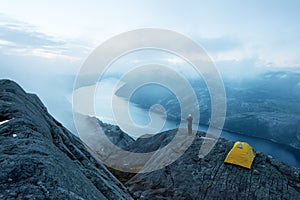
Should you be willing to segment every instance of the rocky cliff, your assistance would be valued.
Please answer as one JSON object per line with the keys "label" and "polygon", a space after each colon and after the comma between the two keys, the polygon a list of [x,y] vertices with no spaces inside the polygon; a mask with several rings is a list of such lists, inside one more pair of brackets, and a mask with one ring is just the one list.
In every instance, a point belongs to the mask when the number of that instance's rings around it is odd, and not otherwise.
{"label": "rocky cliff", "polygon": [[47,110],[36,95],[24,92],[22,88],[12,81],[6,80],[0,80],[0,87],[0,170],[0,199],[104,199],[132,199],[126,188],[111,174],[103,164],[99,162],[88,152],[86,147],[80,140],[66,129],[47,112]]}
{"label": "rocky cliff", "polygon": [[[185,153],[176,161],[163,169],[148,173],[138,174],[128,181],[126,185],[135,198],[140,199],[250,199],[300,199],[300,169],[289,166],[262,153],[257,152],[251,170],[240,167],[227,164],[223,162],[233,145],[233,142],[220,138],[211,152],[201,160],[198,155],[200,147],[203,141],[204,133],[197,132],[197,136],[193,143]],[[151,142],[147,145],[146,139],[142,138],[133,143],[131,147],[133,151],[146,152],[148,147],[152,148]],[[162,146],[175,135],[172,130],[164,133],[154,136],[149,140],[158,141]]]}
{"label": "rocky cliff", "polygon": [[[132,199],[132,195],[136,199],[282,199],[300,199],[300,169],[288,166],[262,153],[256,152],[256,156],[251,170],[222,163],[234,143],[223,139],[219,139],[213,150],[204,158],[199,158],[198,153],[203,140],[204,133],[197,132],[196,138],[191,145],[180,158],[170,165],[162,169],[153,172],[136,174],[119,173],[115,170],[111,169],[122,181],[126,181],[125,186],[100,162],[96,160],[79,138],[73,135],[51,116],[36,95],[26,93],[20,86],[10,80],[0,80],[0,199]],[[176,130],[172,130],[146,138],[140,138],[134,141],[117,127],[99,122],[106,134],[113,143],[125,149],[135,152],[146,152],[153,151],[168,144],[172,139]],[[155,156],[152,160],[159,163]]]}
{"label": "rocky cliff", "polygon": [[[129,179],[125,184],[134,198],[139,199],[250,199],[293,199],[297,200],[300,199],[300,169],[292,167],[274,159],[270,156],[257,151],[251,170],[228,164],[223,162],[234,143],[230,141],[220,138],[210,153],[203,158],[199,158],[199,150],[206,135],[202,132],[196,132],[196,137],[192,144],[180,158],[170,165],[160,170],[148,173],[140,173]],[[167,145],[174,137],[176,130],[170,130],[153,136],[148,138],[140,138],[122,148],[135,152],[147,152],[154,151]],[[121,179],[125,179],[134,175],[112,171]],[[119,128],[114,135],[122,135],[124,134]],[[160,158],[151,158],[152,162],[159,163]],[[106,130],[106,124],[102,124]]]}

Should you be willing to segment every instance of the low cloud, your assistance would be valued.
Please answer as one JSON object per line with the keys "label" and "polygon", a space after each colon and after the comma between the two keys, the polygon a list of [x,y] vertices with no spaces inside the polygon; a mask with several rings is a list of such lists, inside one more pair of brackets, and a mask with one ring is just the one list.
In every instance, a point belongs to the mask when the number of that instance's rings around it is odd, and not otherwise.
{"label": "low cloud", "polygon": [[72,120],[72,115],[71,111],[72,105],[71,98],[75,76],[83,60],[91,50],[86,46],[79,43],[58,38],[40,32],[34,27],[25,23],[11,19],[0,14],[0,62],[1,74],[0,78],[9,79],[13,80],[20,84],[25,90],[32,93],[36,93],[47,107],[49,112],[53,114],[57,119],[74,132],[75,131]]}
{"label": "low cloud", "polygon": [[16,44],[24,46],[37,47],[42,47],[46,48],[55,46],[57,47],[62,46],[66,43],[65,42],[57,40],[45,34],[35,31],[34,28],[15,23],[12,27],[9,23],[7,24],[1,24],[0,29],[1,34],[1,38],[2,40],[12,42]]}
{"label": "low cloud", "polygon": [[7,55],[22,56],[26,56],[39,57],[54,60],[63,60],[71,62],[81,61],[91,49],[88,47],[76,42],[72,41],[68,41],[51,36],[38,31],[36,27],[30,25],[23,22],[11,19],[3,15],[0,15],[0,48],[1,54]]}

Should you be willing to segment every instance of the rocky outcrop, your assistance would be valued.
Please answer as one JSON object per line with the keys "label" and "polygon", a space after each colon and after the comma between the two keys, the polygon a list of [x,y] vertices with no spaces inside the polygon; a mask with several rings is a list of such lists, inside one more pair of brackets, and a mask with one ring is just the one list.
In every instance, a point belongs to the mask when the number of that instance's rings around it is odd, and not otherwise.
{"label": "rocky outcrop", "polygon": [[121,148],[125,148],[129,146],[134,143],[134,139],[124,132],[117,126],[109,124],[104,123],[98,119],[97,120],[98,122],[105,134],[109,139],[112,143]]}
{"label": "rocky outcrop", "polygon": [[[300,199],[300,169],[289,166],[262,153],[257,152],[251,170],[245,169],[241,167],[230,165],[223,162],[227,154],[233,145],[233,142],[221,138],[210,153],[202,159],[198,157],[199,149],[203,141],[204,133],[197,132],[197,136],[193,143],[185,153],[176,161],[163,169],[148,173],[138,174],[128,181],[126,184],[134,197],[138,199],[250,199]],[[160,141],[163,147],[165,143],[173,135],[170,130],[164,134],[158,134],[150,140]],[[139,139],[132,146],[138,146],[141,152],[147,152],[147,145],[143,145],[145,139]]]}
{"label": "rocky outcrop", "polygon": [[[133,174],[125,173],[121,173],[115,170],[112,170],[120,179],[127,180],[126,185],[134,198],[139,199],[250,199],[300,199],[300,168],[291,167],[269,156],[257,151],[254,161],[250,170],[237,166],[224,163],[225,158],[232,147],[234,143],[230,141],[220,138],[211,152],[203,158],[199,158],[199,150],[202,144],[206,134],[202,132],[198,132],[192,144],[180,158],[170,165],[162,169],[147,173]],[[177,130],[171,130],[146,138],[140,138],[123,148],[132,152],[144,153],[154,151],[167,145],[174,137]],[[158,163],[160,158],[150,158],[153,162]],[[115,135],[122,135],[122,131],[118,129]],[[105,130],[106,124],[102,124]]]}
{"label": "rocky outcrop", "polygon": [[[198,158],[199,151],[204,139],[205,133],[197,131],[195,139],[192,144],[181,157],[170,165],[162,169],[147,173],[134,174],[124,173],[118,174],[118,178],[126,177],[121,181],[127,181],[124,187],[101,162],[97,161],[80,139],[73,135],[51,116],[36,95],[26,93],[14,82],[7,80],[0,80],[0,199],[132,199],[132,195],[136,199],[282,199],[300,199],[300,169],[289,166],[257,151],[251,170],[227,164],[223,162],[233,143],[224,139],[219,139],[212,151],[203,158]],[[149,152],[165,146],[172,140],[175,135],[176,130],[171,130],[146,138],[140,138],[135,141],[117,127],[99,122],[109,139],[114,143],[124,149],[134,152]],[[153,156],[150,160],[159,165],[160,159]],[[117,170],[109,169],[116,174]]]}
{"label": "rocky outcrop", "polygon": [[0,171],[0,199],[108,199],[132,199],[126,188],[110,173],[104,165],[96,160],[89,152],[86,147],[80,140],[66,129],[48,113],[45,107],[36,95],[26,93],[22,88],[12,81],[6,80],[1,80],[0,83]]}

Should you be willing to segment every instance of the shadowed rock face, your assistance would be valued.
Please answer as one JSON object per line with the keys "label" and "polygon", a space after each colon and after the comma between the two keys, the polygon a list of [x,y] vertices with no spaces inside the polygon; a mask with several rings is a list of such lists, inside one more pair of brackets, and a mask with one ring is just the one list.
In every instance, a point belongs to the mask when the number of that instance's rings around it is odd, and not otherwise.
{"label": "shadowed rock face", "polygon": [[[220,138],[211,152],[203,158],[199,158],[199,150],[202,144],[205,133],[201,132],[197,132],[194,142],[180,158],[170,165],[162,169],[147,173],[143,173],[137,174],[128,180],[129,177],[135,175],[126,173],[120,174],[120,172],[113,171],[121,179],[127,179],[126,185],[134,198],[139,199],[250,199],[293,199],[297,200],[300,199],[300,169],[289,166],[262,153],[257,152],[251,170],[236,166],[224,163],[225,158],[235,142],[233,142]],[[170,130],[153,136],[148,138],[140,138],[122,148],[135,152],[148,152],[156,150],[165,146],[173,139],[177,130]],[[122,131],[116,128],[114,135],[123,135]],[[159,162],[159,158],[150,158],[155,163]],[[105,130],[106,124],[102,124]]]}
{"label": "shadowed rock face", "polygon": [[101,121],[97,119],[98,122],[105,134],[112,143],[117,146],[124,149],[128,146],[130,146],[133,142],[134,144],[134,139],[132,138],[124,132],[117,126],[109,124],[104,123]]}
{"label": "shadowed rock face", "polygon": [[77,137],[73,135],[51,116],[36,95],[26,93],[22,88],[12,81],[6,80],[0,80],[0,170],[0,199],[108,199],[132,199],[126,189],[106,168],[103,164],[99,162],[90,154],[85,146]]}
{"label": "shadowed rock face", "polygon": [[[140,199],[250,199],[300,199],[300,169],[289,166],[261,153],[257,153],[251,170],[245,169],[241,167],[230,165],[223,162],[234,143],[220,138],[213,150],[206,156],[202,159],[198,158],[199,149],[203,141],[201,137],[205,134],[197,131],[197,136],[193,143],[185,153],[176,161],[163,169],[148,173],[138,174],[125,183],[135,198]],[[164,134],[158,134],[150,140],[159,141],[164,146],[165,140],[169,140],[168,136],[172,137],[171,130]],[[137,146],[145,149],[139,150],[145,152],[149,146],[140,144],[144,139],[136,141],[136,144],[131,144],[132,147]]]}

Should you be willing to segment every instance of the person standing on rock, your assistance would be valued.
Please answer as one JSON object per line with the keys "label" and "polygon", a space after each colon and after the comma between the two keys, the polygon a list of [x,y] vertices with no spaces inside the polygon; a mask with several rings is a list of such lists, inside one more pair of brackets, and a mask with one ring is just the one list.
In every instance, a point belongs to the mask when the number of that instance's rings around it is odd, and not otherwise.
{"label": "person standing on rock", "polygon": [[192,124],[193,118],[191,114],[189,114],[187,118],[188,124],[188,133],[191,134],[192,134]]}

